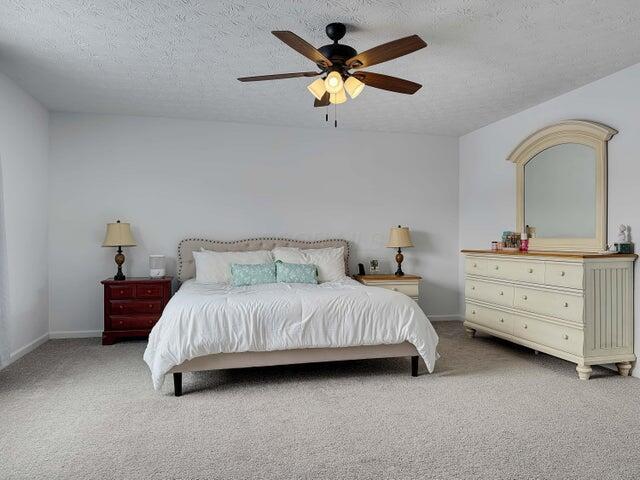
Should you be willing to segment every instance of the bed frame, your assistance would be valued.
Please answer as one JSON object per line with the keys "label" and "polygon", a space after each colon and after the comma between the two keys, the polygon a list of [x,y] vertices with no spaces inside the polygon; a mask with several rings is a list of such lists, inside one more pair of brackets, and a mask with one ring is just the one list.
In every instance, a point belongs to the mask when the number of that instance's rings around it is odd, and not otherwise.
{"label": "bed frame", "polygon": [[[223,353],[207,355],[194,358],[172,368],[169,373],[173,374],[175,396],[182,396],[182,373],[187,372],[226,369],[338,361],[380,358],[411,357],[411,376],[417,376],[419,356],[414,346],[407,342],[392,344],[349,347],[317,348],[258,352]],[[179,281],[183,282],[195,276],[195,265],[192,253],[203,248],[219,252],[237,251],[271,250],[276,247],[318,248],[337,247],[344,247],[345,270],[348,275],[349,247],[347,240],[336,239],[313,241],[296,240],[280,238],[259,238],[227,242],[193,238],[181,240],[178,247],[177,276]]]}

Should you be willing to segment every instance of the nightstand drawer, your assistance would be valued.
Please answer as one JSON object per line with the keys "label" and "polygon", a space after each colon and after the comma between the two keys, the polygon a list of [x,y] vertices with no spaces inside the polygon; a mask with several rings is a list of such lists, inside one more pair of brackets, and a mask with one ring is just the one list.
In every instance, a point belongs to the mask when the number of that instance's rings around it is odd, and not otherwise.
{"label": "nightstand drawer", "polygon": [[135,297],[135,285],[109,285],[107,286],[110,298],[115,299],[130,299]]}
{"label": "nightstand drawer", "polygon": [[115,330],[150,330],[159,319],[159,315],[149,316],[121,316],[119,315],[110,317],[111,328]]}
{"label": "nightstand drawer", "polygon": [[161,300],[116,300],[118,301],[111,300],[109,306],[110,314],[115,315],[144,314],[161,314],[163,307]]}
{"label": "nightstand drawer", "polygon": [[136,287],[136,298],[162,298],[163,289],[162,285],[138,284]]}
{"label": "nightstand drawer", "polygon": [[375,286],[402,293],[410,297],[418,297],[419,293],[419,288],[417,283],[413,284],[407,283],[402,283],[393,283],[375,284]]}

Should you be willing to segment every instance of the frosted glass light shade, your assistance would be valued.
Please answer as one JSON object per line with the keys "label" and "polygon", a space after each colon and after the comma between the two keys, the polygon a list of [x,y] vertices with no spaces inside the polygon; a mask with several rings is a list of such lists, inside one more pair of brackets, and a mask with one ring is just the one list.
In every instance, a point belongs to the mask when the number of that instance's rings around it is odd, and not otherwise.
{"label": "frosted glass light shade", "polygon": [[306,87],[313,94],[316,99],[321,100],[326,91],[324,80],[319,78]]}
{"label": "frosted glass light shade", "polygon": [[408,227],[404,227],[398,226],[390,229],[389,239],[385,247],[392,248],[401,248],[412,247],[414,246],[411,239],[409,229]]}
{"label": "frosted glass light shade", "polygon": [[353,100],[361,93],[364,88],[365,84],[360,81],[355,77],[351,76],[345,81],[344,86],[345,89],[348,93]]}
{"label": "frosted glass light shade", "polygon": [[343,103],[347,101],[347,97],[344,89],[341,89],[341,90],[334,94],[330,94],[330,103],[335,104],[339,104]]}
{"label": "frosted glass light shade", "polygon": [[111,223],[107,224],[107,231],[102,246],[108,247],[136,246],[136,242],[132,235],[129,223],[121,223],[119,220],[115,223]]}
{"label": "frosted glass light shade", "polygon": [[344,82],[343,83],[342,77],[339,72],[333,71],[329,73],[324,81],[325,87],[327,92],[331,94],[335,94],[342,90]]}

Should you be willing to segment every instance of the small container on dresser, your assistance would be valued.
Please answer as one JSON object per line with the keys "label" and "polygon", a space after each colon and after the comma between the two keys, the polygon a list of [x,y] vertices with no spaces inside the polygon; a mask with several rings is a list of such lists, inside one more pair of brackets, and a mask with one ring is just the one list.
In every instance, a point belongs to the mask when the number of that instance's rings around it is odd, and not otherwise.
{"label": "small container on dresser", "polygon": [[166,276],[161,278],[130,278],[119,281],[108,279],[101,282],[104,287],[104,329],[102,337],[102,345],[110,345],[122,338],[147,336],[160,317],[171,296],[172,277]]}

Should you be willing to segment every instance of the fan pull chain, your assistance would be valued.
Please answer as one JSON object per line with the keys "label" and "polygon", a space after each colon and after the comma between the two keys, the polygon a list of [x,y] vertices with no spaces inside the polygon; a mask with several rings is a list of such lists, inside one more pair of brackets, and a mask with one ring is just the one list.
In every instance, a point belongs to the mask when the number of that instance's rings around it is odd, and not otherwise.
{"label": "fan pull chain", "polygon": [[329,107],[327,104],[325,111],[325,121],[328,122],[329,120]]}
{"label": "fan pull chain", "polygon": [[337,120],[337,104],[334,103],[334,128],[337,128],[338,123]]}

